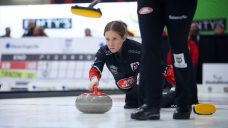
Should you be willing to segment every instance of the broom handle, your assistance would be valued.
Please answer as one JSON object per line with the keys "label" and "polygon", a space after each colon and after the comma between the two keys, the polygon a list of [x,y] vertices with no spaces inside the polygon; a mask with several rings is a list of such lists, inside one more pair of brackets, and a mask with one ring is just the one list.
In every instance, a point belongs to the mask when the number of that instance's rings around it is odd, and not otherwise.
{"label": "broom handle", "polygon": [[101,0],[93,0],[91,4],[88,6],[91,8],[95,6],[97,4],[101,2]]}

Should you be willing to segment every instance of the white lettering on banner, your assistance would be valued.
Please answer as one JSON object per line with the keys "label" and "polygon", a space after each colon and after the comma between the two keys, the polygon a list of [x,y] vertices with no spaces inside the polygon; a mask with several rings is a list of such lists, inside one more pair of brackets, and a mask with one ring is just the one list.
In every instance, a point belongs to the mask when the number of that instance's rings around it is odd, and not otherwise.
{"label": "white lettering on banner", "polygon": [[37,26],[42,26],[47,29],[67,29],[72,28],[72,19],[70,18],[54,18],[52,19],[23,19],[23,29],[27,29],[29,21],[33,21]]}
{"label": "white lettering on banner", "polygon": [[225,29],[226,27],[226,19],[206,19],[204,20],[195,20],[195,22],[196,22],[198,27],[200,31],[213,31],[215,28],[216,24],[221,24],[219,25],[224,26]]}
{"label": "white lettering on banner", "polygon": [[26,60],[26,56],[24,55],[14,55],[13,58],[13,60]]}

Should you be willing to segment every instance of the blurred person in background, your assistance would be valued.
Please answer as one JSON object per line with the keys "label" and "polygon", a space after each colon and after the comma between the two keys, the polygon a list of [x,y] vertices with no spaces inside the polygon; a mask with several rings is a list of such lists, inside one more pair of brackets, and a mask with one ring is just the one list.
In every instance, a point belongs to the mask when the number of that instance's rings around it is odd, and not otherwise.
{"label": "blurred person in background", "polygon": [[10,27],[6,27],[5,30],[5,34],[0,37],[4,38],[2,37],[6,37],[10,38],[11,37],[10,33],[11,35],[11,28]]}
{"label": "blurred person in background", "polygon": [[47,35],[44,31],[44,27],[40,26],[36,26],[33,31],[33,36],[40,37],[47,37]]}
{"label": "blurred person in background", "polygon": [[196,22],[192,22],[190,29],[189,36],[191,37],[189,38],[196,42],[197,46],[200,40],[200,37],[199,28]]}
{"label": "blurred person in background", "polygon": [[84,31],[85,38],[86,37],[92,37],[91,30],[90,28],[86,28]]}
{"label": "blurred person in background", "polygon": [[34,34],[33,33],[36,26],[35,22],[33,20],[29,20],[28,25],[25,32],[22,36],[25,37],[34,36]]}
{"label": "blurred person in background", "polygon": [[214,34],[217,35],[224,35],[225,34],[224,30],[224,26],[221,24],[216,24],[214,31]]}

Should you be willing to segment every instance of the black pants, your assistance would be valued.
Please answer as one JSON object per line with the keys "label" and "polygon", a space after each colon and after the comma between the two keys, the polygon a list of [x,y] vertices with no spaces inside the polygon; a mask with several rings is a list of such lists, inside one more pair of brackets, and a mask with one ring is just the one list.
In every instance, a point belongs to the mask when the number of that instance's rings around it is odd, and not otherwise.
{"label": "black pants", "polygon": [[[140,89],[143,89],[138,85],[134,86],[135,87],[130,90],[131,91],[126,92],[125,102],[126,104],[140,107],[144,102],[143,99],[144,101],[143,93],[141,93]],[[170,91],[168,91],[162,95],[161,105],[159,105],[163,108],[171,107],[175,107],[176,103],[175,102],[175,93],[176,92],[168,90]]]}
{"label": "black pants", "polygon": [[135,85],[131,90],[126,92],[125,101],[126,104],[140,107],[141,106],[143,101],[142,96],[139,90],[139,85]]}
{"label": "black pants", "polygon": [[190,56],[187,45],[187,40],[190,27],[195,11],[197,3],[197,0],[138,0],[138,11],[139,24],[142,40],[142,53],[141,72],[141,76],[143,79],[143,81],[139,83],[144,87],[143,90],[144,95],[146,104],[152,107],[160,107],[160,104],[162,96],[162,80],[160,63],[161,57],[161,39],[162,39],[161,35],[165,26],[167,27],[170,45],[171,45],[172,56],[174,67],[174,72],[176,80],[176,98],[175,98],[177,105],[190,105],[198,102],[197,95],[197,88]]}

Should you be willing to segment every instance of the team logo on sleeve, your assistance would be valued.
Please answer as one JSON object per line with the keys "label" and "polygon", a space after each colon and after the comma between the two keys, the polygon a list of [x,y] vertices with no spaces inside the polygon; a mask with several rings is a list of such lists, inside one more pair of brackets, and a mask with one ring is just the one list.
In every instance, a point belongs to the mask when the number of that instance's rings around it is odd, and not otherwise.
{"label": "team logo on sleeve", "polygon": [[174,54],[174,66],[178,68],[186,68],[187,67],[187,63],[185,61],[184,54],[182,53],[178,54]]}
{"label": "team logo on sleeve", "polygon": [[136,80],[134,76],[132,76],[130,77],[121,79],[117,82],[117,86],[122,89],[127,89],[131,88],[136,85]]}
{"label": "team logo on sleeve", "polygon": [[118,68],[116,66],[112,65],[110,65],[110,71],[114,74],[118,74]]}
{"label": "team logo on sleeve", "polygon": [[143,7],[139,10],[139,14],[144,15],[144,14],[148,14],[152,12],[153,12],[153,8],[151,7]]}
{"label": "team logo on sleeve", "polygon": [[138,67],[140,64],[139,62],[135,62],[130,64],[131,66],[132,71],[135,71]]}

